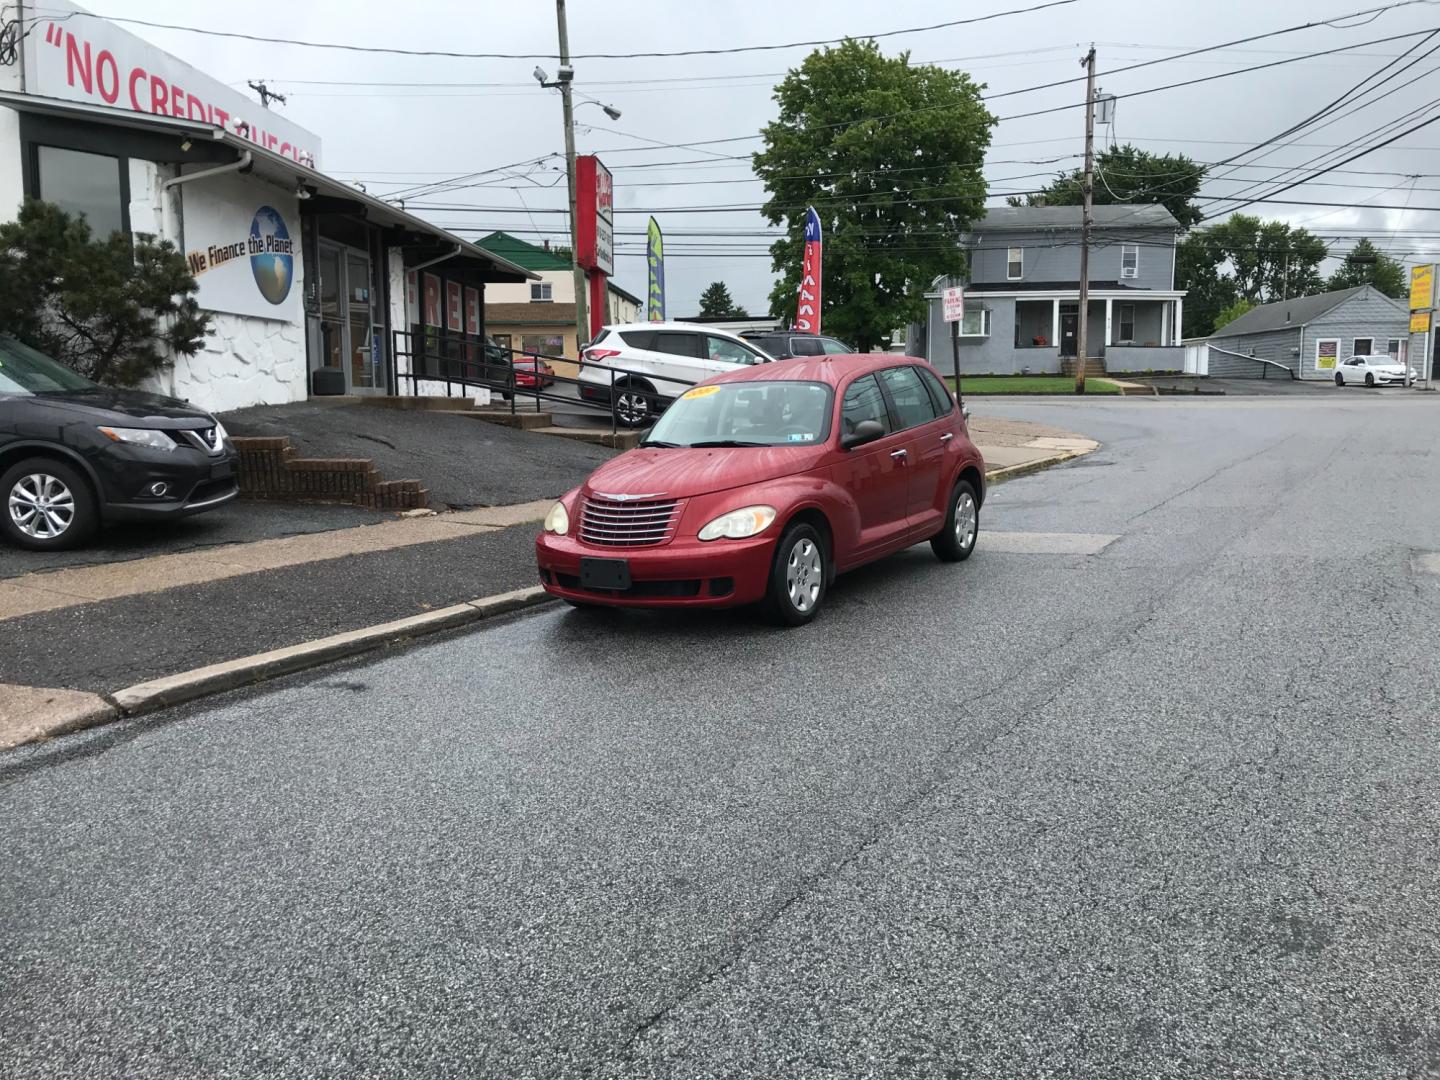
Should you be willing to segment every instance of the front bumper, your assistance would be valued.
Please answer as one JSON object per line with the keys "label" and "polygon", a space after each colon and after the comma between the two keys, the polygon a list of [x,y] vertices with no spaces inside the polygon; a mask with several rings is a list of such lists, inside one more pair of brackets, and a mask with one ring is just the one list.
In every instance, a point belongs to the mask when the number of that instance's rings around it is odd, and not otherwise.
{"label": "front bumper", "polygon": [[[185,517],[211,510],[235,499],[239,493],[236,472],[238,457],[228,444],[222,454],[212,455],[196,450],[183,449],[167,452],[120,444],[105,448],[92,462],[101,480],[101,514],[106,521],[130,521]],[[166,483],[167,490],[164,496],[151,496],[147,490],[154,483]]]}
{"label": "front bumper", "polygon": [[[723,608],[757,603],[765,596],[778,537],[768,532],[752,539],[702,542],[697,539],[677,540],[655,547],[615,547],[584,544],[574,537],[542,533],[535,543],[541,585],[552,595],[588,603],[625,607],[694,607]],[[630,570],[631,588],[623,591],[585,589],[580,586],[580,558],[626,559]]]}

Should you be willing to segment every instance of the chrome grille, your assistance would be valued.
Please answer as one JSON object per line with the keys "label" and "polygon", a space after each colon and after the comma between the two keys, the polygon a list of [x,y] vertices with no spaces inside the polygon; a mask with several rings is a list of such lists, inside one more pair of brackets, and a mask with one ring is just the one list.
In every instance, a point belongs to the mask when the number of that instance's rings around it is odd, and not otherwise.
{"label": "chrome grille", "polygon": [[677,516],[678,500],[646,500],[624,501],[592,496],[584,500],[581,514],[580,537],[586,543],[605,546],[640,546],[661,544],[671,538]]}

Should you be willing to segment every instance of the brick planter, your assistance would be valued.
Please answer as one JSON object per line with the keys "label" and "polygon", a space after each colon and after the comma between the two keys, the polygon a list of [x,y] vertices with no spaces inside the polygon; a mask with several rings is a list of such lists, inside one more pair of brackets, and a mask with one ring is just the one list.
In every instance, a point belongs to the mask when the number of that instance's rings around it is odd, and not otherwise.
{"label": "brick planter", "polygon": [[301,459],[288,436],[273,437],[239,437],[231,440],[238,453],[237,478],[242,497],[258,499],[351,504],[384,510],[422,509],[428,506],[428,493],[419,480],[383,480],[371,459]]}

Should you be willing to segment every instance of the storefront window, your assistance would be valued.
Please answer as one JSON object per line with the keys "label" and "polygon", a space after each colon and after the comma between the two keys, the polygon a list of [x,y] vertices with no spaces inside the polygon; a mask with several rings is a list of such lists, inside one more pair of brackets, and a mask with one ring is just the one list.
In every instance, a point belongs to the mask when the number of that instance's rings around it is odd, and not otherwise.
{"label": "storefront window", "polygon": [[522,351],[528,355],[538,355],[559,356],[563,355],[564,343],[563,336],[556,334],[532,335],[528,334],[522,336]]}
{"label": "storefront window", "polygon": [[97,239],[105,239],[115,232],[127,232],[122,175],[123,162],[120,158],[48,146],[38,146],[37,151],[39,197],[74,216],[84,216]]}

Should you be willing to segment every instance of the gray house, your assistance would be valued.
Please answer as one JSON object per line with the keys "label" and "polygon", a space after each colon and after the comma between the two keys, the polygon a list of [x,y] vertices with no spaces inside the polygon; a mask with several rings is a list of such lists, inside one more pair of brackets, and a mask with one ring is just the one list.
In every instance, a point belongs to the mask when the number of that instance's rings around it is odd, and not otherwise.
{"label": "gray house", "polygon": [[1409,336],[1409,313],[1405,301],[1391,299],[1368,284],[1352,288],[1281,301],[1257,307],[1210,335],[1207,375],[1219,377],[1260,377],[1268,366],[1244,358],[1251,357],[1281,365],[1303,379],[1333,380],[1337,364],[1350,356],[1387,353],[1405,361]]}
{"label": "gray house", "polygon": [[[976,374],[1057,373],[1074,361],[1077,345],[1081,207],[992,207],[974,225],[964,241],[971,261],[961,341],[961,372]],[[1175,288],[1175,249],[1180,225],[1162,205],[1111,205],[1094,207],[1089,266],[1089,352],[1092,371],[1129,372],[1182,370],[1184,353],[1179,343],[1185,292]],[[931,294],[924,355],[944,371],[952,368],[950,329],[943,319],[939,290],[952,282],[941,278]]]}

